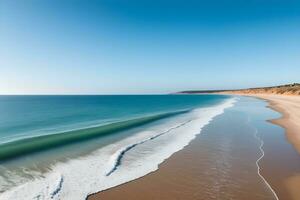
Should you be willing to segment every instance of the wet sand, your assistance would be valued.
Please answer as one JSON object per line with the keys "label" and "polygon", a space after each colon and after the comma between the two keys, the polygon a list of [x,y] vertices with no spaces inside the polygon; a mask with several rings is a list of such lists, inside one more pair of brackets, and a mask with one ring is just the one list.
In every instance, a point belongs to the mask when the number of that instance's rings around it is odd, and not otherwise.
{"label": "wet sand", "polygon": [[[300,161],[299,156],[293,147],[285,140],[284,131],[277,126],[264,122],[268,119],[275,117],[273,115],[261,120],[254,119],[255,126],[247,123],[247,114],[253,111],[259,118],[266,109],[261,106],[251,106],[256,102],[251,100],[238,106],[213,120],[186,148],[174,154],[159,166],[160,169],[141,178],[105,191],[89,196],[88,200],[103,199],[146,199],[204,199],[241,199],[246,200],[275,199],[278,197],[285,200],[293,199],[300,199],[297,182],[300,174]],[[261,157],[263,158],[257,163],[260,167],[260,172],[264,178],[259,176],[256,162]],[[281,120],[275,120],[274,123],[283,123],[285,122]],[[288,105],[297,107],[297,103],[291,103]],[[259,127],[256,131],[259,133],[256,138],[255,127]],[[272,99],[272,106],[278,105]],[[272,193],[273,189],[277,194]],[[263,145],[261,151],[259,147]]]}
{"label": "wet sand", "polygon": [[[281,113],[283,116],[277,119],[270,120],[271,122],[280,126],[284,128],[285,130],[287,140],[291,143],[300,155],[300,96],[294,95],[283,95],[261,94],[249,94],[246,96],[252,96],[260,98],[269,101],[269,107]],[[300,169],[295,169],[292,167],[296,164],[291,164],[290,174],[286,173],[284,180],[280,180],[282,185],[288,193],[291,199],[296,200],[300,200]],[[275,179],[274,175],[265,172],[265,176],[268,176],[271,182]],[[296,160],[297,156],[294,156]],[[282,159],[281,162],[285,162]],[[300,156],[297,158],[300,159]]]}
{"label": "wet sand", "polygon": [[287,137],[291,144],[293,144],[296,149],[299,153],[300,155],[300,96],[277,95],[272,95],[264,94],[266,95],[259,94],[255,94],[257,95],[250,95],[253,96],[258,97],[266,100],[270,102],[270,106],[269,107],[281,113],[282,113],[282,117],[278,119],[271,120],[272,122],[281,126],[285,128]]}

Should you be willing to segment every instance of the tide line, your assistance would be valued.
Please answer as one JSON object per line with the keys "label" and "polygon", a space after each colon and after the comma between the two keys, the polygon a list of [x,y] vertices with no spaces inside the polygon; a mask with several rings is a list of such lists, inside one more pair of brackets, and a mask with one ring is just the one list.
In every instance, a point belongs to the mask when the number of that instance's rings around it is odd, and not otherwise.
{"label": "tide line", "polygon": [[258,136],[258,132],[257,128],[256,128],[252,126],[250,126],[250,118],[248,115],[248,120],[247,122],[249,126],[249,127],[253,128],[255,132],[254,133],[254,138],[258,140],[260,142],[259,149],[261,153],[261,156],[256,160],[257,172],[259,176],[264,182],[269,189],[270,189],[274,196],[276,200],[280,200],[279,199],[275,191],[274,190],[264,177],[261,173],[261,169],[259,164],[260,160],[264,157],[265,154],[263,149],[264,141]]}
{"label": "tide line", "polygon": [[126,147],[122,150],[116,153],[118,154],[112,169],[107,173],[106,172],[106,176],[110,176],[113,172],[117,170],[117,168],[121,165],[122,159],[126,153],[135,147],[142,144],[146,143],[148,141],[153,140],[167,133],[168,133],[173,130],[183,126],[189,123],[194,120],[189,120],[187,121],[175,126],[176,127],[171,127],[171,128],[163,132],[149,138],[140,142],[130,145]]}

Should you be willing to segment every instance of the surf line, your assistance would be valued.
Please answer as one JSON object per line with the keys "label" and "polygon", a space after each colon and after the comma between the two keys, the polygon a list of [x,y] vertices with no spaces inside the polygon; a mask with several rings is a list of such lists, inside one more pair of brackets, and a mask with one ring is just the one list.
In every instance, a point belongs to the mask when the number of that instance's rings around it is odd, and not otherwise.
{"label": "surf line", "polygon": [[169,129],[161,133],[151,137],[142,141],[128,146],[123,149],[124,150],[119,151],[118,155],[116,159],[112,169],[107,173],[106,172],[106,176],[110,176],[113,172],[117,170],[117,168],[121,165],[122,159],[126,153],[135,147],[142,144],[146,143],[148,141],[153,140],[173,130],[183,126],[197,119],[192,119],[190,120],[189,120]]}
{"label": "surf line", "polygon": [[262,158],[263,158],[265,154],[263,148],[264,142],[258,135],[258,129],[253,126],[250,125],[250,118],[248,115],[248,118],[247,123],[249,127],[254,129],[254,138],[258,140],[260,142],[259,147],[260,153],[261,151],[261,156],[256,160],[257,172],[259,176],[264,182],[273,194],[276,200],[280,200],[279,199],[276,193],[269,183],[267,181],[260,172],[261,170],[260,166],[259,165],[260,160],[262,160]]}

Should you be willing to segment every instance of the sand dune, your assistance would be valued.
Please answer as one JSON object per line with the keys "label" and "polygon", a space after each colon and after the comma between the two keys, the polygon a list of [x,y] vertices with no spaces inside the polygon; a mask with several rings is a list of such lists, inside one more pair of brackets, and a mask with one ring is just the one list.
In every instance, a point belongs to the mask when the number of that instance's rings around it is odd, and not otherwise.
{"label": "sand dune", "polygon": [[245,89],[225,90],[201,90],[183,91],[176,93],[178,94],[192,94],[211,93],[218,93],[241,94],[271,94],[290,95],[300,95],[300,83],[292,83],[294,84],[289,84],[277,86],[267,87],[249,88]]}
{"label": "sand dune", "polygon": [[270,87],[254,88],[238,90],[232,90],[226,91],[226,93],[231,92],[229,93],[240,94],[271,94],[290,95],[300,95],[300,84],[296,83],[292,84],[278,86]]}

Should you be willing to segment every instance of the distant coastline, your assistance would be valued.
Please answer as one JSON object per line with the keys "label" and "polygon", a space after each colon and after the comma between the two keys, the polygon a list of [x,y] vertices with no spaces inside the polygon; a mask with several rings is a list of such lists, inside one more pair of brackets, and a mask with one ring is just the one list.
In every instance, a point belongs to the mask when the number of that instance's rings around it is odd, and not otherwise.
{"label": "distant coastline", "polygon": [[211,93],[215,93],[234,94],[242,94],[240,95],[247,94],[269,94],[288,95],[300,95],[300,83],[292,83],[294,84],[289,84],[276,86],[264,87],[253,88],[225,90],[195,90],[185,91],[181,91],[175,94],[192,94]]}
{"label": "distant coastline", "polygon": [[[200,90],[186,91],[178,92],[178,94],[205,94],[209,93],[214,94],[223,94],[236,95],[249,96],[259,98],[268,101],[270,108],[282,114],[282,118],[278,119],[271,120],[271,122],[280,126],[286,129],[287,137],[291,144],[293,144],[300,155],[300,152],[300,98],[300,83],[292,83],[294,84],[289,84],[277,86],[242,89],[234,90]],[[299,183],[300,186],[300,180]]]}

